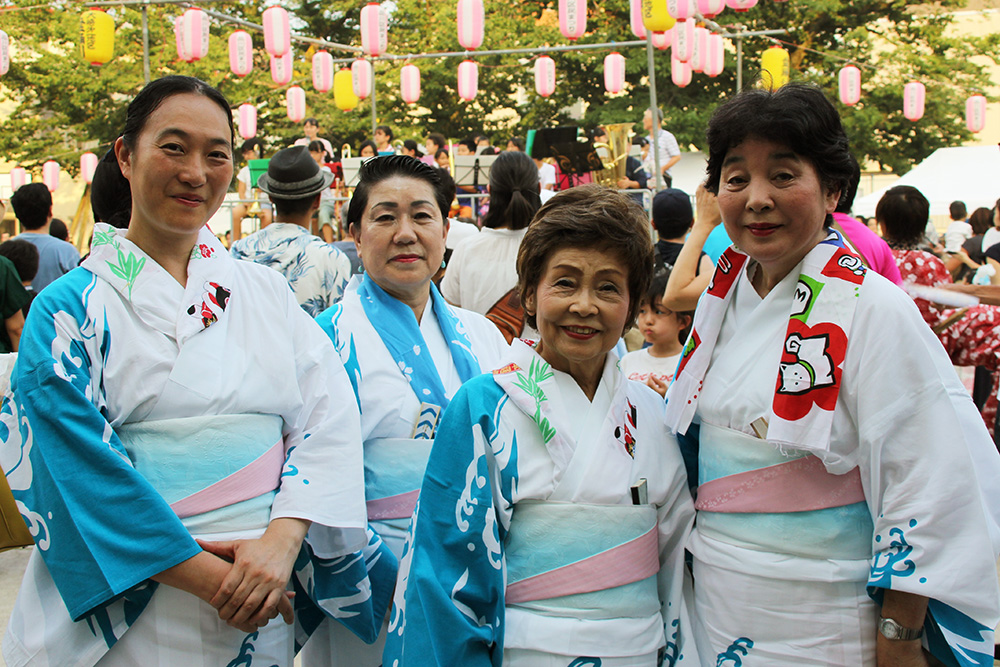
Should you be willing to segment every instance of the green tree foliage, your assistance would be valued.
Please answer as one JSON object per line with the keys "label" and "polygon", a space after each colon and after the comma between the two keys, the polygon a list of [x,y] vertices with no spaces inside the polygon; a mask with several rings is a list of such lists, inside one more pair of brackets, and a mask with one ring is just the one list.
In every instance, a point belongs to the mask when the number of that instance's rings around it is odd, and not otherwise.
{"label": "green tree foliage", "polygon": [[[745,13],[724,12],[717,20],[727,31],[785,29],[782,39],[791,53],[793,79],[818,83],[836,101],[837,72],[847,58],[862,68],[864,93],[858,106],[840,108],[858,158],[900,171],[939,147],[965,142],[964,99],[990,86],[980,55],[995,61],[1000,54],[1000,36],[958,38],[948,31],[951,15],[918,12],[902,0],[813,0],[806,2],[763,0]],[[137,6],[117,6],[107,10],[116,20],[115,59],[100,68],[88,66],[77,56],[80,4],[56,1],[50,9],[8,10],[37,5],[37,0],[15,0],[0,11],[0,27],[10,35],[13,55],[10,71],[0,82],[12,113],[0,123],[0,151],[6,158],[31,168],[52,157],[73,172],[81,151],[105,149],[121,131],[126,103],[143,86],[141,16]],[[376,60],[377,122],[393,127],[397,138],[422,138],[432,130],[456,139],[484,130],[499,145],[531,128],[639,121],[650,100],[645,46],[621,47],[626,60],[627,89],[614,97],[604,92],[602,63],[607,49],[550,53],[557,65],[557,89],[550,98],[540,98],[533,89],[533,54],[470,56],[480,64],[479,95],[470,103],[457,96],[457,67],[462,57],[411,59],[421,70],[422,92],[419,104],[407,105],[399,97],[399,71],[406,59]],[[251,30],[256,48],[255,71],[242,79],[229,72],[227,38],[237,25],[213,19],[210,56],[192,64],[177,60],[172,20],[184,9],[178,5],[148,5],[151,75],[194,74],[218,86],[235,107],[246,101],[258,106],[258,131],[273,150],[302,135],[299,127],[286,118],[283,87],[272,82],[261,33]],[[715,79],[700,74],[683,90],[671,84],[669,51],[655,51],[655,80],[666,125],[686,147],[703,145],[705,125],[717,103],[736,90],[735,40],[727,42],[726,70]],[[389,51],[399,56],[461,51],[455,28],[455,3],[449,0],[395,0],[391,4]],[[486,1],[486,36],[481,50],[532,48],[567,44],[559,31],[555,0]],[[318,46],[294,42],[296,57],[294,81],[307,90],[308,115],[318,117],[332,143],[356,145],[372,131],[371,99],[346,113],[336,108],[332,91],[322,95],[311,88],[311,57]],[[359,45],[358,24],[363,0],[287,0],[296,33],[332,42]],[[627,0],[589,0],[588,31],[580,44],[632,41]],[[915,124],[901,117],[902,86],[912,79],[927,85],[926,116]],[[763,36],[742,39],[744,83],[751,85],[759,67],[759,53],[773,42]],[[208,3],[205,9],[259,24],[262,6],[224,1]],[[355,54],[329,49],[346,67]],[[938,6],[954,10],[961,0],[946,0]],[[572,117],[570,108],[583,109],[582,117]]]}

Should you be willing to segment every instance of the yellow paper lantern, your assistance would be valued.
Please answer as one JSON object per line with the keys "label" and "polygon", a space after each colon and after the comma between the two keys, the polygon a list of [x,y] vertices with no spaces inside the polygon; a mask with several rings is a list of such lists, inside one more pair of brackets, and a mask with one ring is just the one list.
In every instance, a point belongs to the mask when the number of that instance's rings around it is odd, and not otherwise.
{"label": "yellow paper lantern", "polygon": [[334,100],[337,107],[344,111],[352,111],[359,103],[359,99],[354,91],[352,73],[351,69],[346,68],[342,68],[334,75]]}
{"label": "yellow paper lantern", "polygon": [[88,63],[97,66],[107,63],[113,57],[115,24],[113,19],[103,11],[97,10],[89,10],[82,13],[80,25],[80,37],[79,41],[81,57]]}
{"label": "yellow paper lantern", "polygon": [[644,26],[648,31],[657,32],[665,32],[673,27],[677,23],[667,10],[667,4],[666,0],[642,0],[642,21]]}
{"label": "yellow paper lantern", "polygon": [[788,51],[778,46],[773,46],[763,52],[761,58],[761,87],[773,92],[790,81],[790,61]]}

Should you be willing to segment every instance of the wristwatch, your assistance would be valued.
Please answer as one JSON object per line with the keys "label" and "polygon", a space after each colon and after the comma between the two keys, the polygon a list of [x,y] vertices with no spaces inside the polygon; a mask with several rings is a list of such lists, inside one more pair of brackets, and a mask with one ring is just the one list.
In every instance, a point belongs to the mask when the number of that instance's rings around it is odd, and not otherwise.
{"label": "wristwatch", "polygon": [[923,628],[912,629],[904,627],[894,620],[890,618],[880,618],[878,624],[878,631],[887,639],[897,641],[906,641],[918,639],[923,636]]}

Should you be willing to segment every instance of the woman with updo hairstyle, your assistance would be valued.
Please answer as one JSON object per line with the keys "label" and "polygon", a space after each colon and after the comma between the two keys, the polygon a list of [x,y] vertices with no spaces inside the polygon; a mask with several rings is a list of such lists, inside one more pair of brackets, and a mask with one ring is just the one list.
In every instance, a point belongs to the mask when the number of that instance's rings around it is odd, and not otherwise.
{"label": "woman with updo hairstyle", "polygon": [[[267,665],[292,665],[295,642],[290,585],[294,563],[308,568],[310,584],[322,579],[323,562],[341,571],[367,542],[358,413],[345,369],[326,336],[298,305],[283,276],[265,266],[233,260],[206,224],[221,205],[234,174],[231,106],[215,87],[192,77],[170,76],[148,83],[129,103],[124,131],[104,163],[112,184],[125,179],[132,205],[103,209],[130,215],[122,229],[97,222],[88,259],[44,289],[33,301],[8,395],[3,400],[0,459],[18,506],[36,541],[2,646],[6,665],[100,666],[248,665],[251,657]],[[363,561],[344,592],[359,611],[368,597]],[[301,546],[310,530],[310,550]]]}
{"label": "woman with updo hairstyle", "polygon": [[530,222],[541,205],[537,168],[532,159],[522,152],[505,151],[498,156],[491,169],[489,183],[489,209],[484,217],[482,233],[459,242],[452,255],[440,290],[449,302],[482,314],[495,323],[509,342],[516,337],[537,338],[537,332],[530,326],[525,330],[524,313],[515,290],[517,253]]}
{"label": "woman with updo hairstyle", "polygon": [[645,384],[625,379],[613,348],[632,323],[650,281],[653,251],[646,214],[629,196],[600,186],[584,185],[555,194],[537,213],[522,241],[517,260],[518,290],[529,324],[539,331],[539,341],[515,340],[499,367],[464,384],[443,415],[420,492],[409,556],[404,555],[383,664],[410,667],[418,665],[535,666],[595,665],[645,667],[676,664],[681,656],[698,665],[683,601],[684,547],[694,513],[677,442],[664,427],[662,398]]}
{"label": "woman with updo hairstyle", "polygon": [[[831,226],[834,213],[854,170],[848,138],[836,108],[816,85],[791,83],[776,90],[746,89],[719,105],[708,124],[707,190],[716,194],[722,222],[734,244],[724,252],[695,313],[693,328],[667,395],[666,424],[698,443],[697,520],[688,547],[693,556],[696,643],[704,664],[783,667],[817,664],[865,666],[926,665],[924,647],[947,664],[972,664],[992,658],[993,628],[1000,617],[997,573],[1000,460],[978,413],[945,353],[902,289],[866,266]],[[926,224],[925,208],[911,217],[915,236]]]}

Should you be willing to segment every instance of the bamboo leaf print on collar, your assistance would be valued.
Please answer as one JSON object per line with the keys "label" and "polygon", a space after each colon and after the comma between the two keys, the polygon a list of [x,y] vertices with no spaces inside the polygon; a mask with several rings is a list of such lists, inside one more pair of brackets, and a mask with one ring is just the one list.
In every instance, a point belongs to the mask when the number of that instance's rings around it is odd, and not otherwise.
{"label": "bamboo leaf print on collar", "polygon": [[102,245],[114,244],[115,240],[113,235],[103,231],[99,230],[95,231],[92,243],[92,248]]}
{"label": "bamboo leaf print on collar", "polygon": [[541,404],[547,400],[545,393],[539,384],[553,377],[553,373],[546,362],[532,359],[527,376],[522,371],[516,374],[518,381],[514,383],[534,400],[536,409],[533,419],[539,427],[544,443],[548,443],[556,434],[556,430],[541,413]]}
{"label": "bamboo leaf print on collar", "polygon": [[107,261],[108,266],[115,275],[124,280],[128,289],[130,299],[132,295],[132,289],[137,278],[145,264],[146,258],[137,256],[131,252],[126,255],[120,246],[116,244],[118,264],[114,264],[111,260]]}

